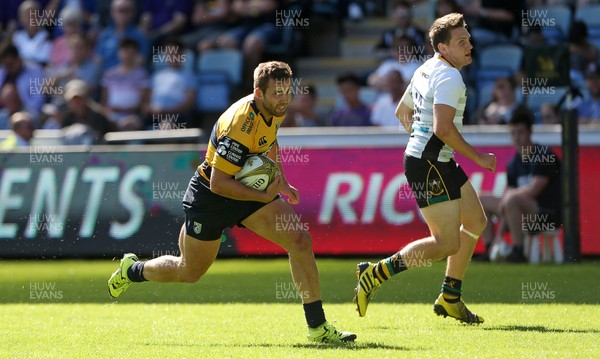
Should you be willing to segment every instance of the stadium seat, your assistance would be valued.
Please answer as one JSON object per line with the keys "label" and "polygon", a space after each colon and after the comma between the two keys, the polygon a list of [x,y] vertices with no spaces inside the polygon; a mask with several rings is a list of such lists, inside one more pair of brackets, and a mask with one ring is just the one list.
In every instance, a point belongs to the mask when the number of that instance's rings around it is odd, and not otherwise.
{"label": "stadium seat", "polygon": [[230,104],[231,91],[231,87],[228,74],[221,72],[205,72],[198,74],[197,80],[197,97],[196,101],[197,109],[204,112],[219,112],[228,108]]}
{"label": "stadium seat", "polygon": [[597,47],[600,45],[600,4],[596,4],[578,8],[575,14],[575,19],[583,21],[587,25],[588,29],[588,35],[589,41]]}
{"label": "stadium seat", "polygon": [[[542,31],[547,40],[551,44],[555,44],[566,40],[568,35],[571,23],[572,13],[569,7],[562,5],[558,5],[554,6],[547,6],[535,7],[529,12],[539,11],[541,15],[538,18],[541,22]],[[550,25],[551,20],[554,22],[554,26]],[[548,21],[548,24],[544,23]]]}
{"label": "stadium seat", "polygon": [[592,5],[581,7],[576,10],[575,17],[576,20],[580,20],[584,22],[589,26],[600,26],[600,4]]}
{"label": "stadium seat", "polygon": [[540,93],[533,93],[525,94],[526,102],[527,106],[533,111],[537,114],[539,111],[539,107],[544,103],[551,103],[556,106],[560,100],[564,95],[567,91],[567,87],[546,87],[548,88],[541,87],[539,89]]}
{"label": "stadium seat", "polygon": [[482,50],[479,56],[479,63],[480,71],[483,69],[508,69],[513,74],[520,70],[523,57],[523,50],[518,45],[505,44],[507,45],[500,45],[488,46]]}
{"label": "stadium seat", "polygon": [[496,80],[501,77],[513,77],[521,68],[523,57],[523,51],[521,47],[511,44],[504,44],[502,45],[493,45],[483,48],[479,56],[479,67],[476,73],[476,82],[478,98],[478,107],[486,104],[485,97],[489,93],[491,97],[491,91]]}
{"label": "stadium seat", "polygon": [[242,80],[243,64],[243,55],[240,50],[230,49],[220,49],[218,50],[212,50],[204,52],[199,56],[197,68],[198,72],[202,74],[219,72],[227,74],[230,84],[236,86],[240,84]]}
{"label": "stadium seat", "polygon": [[[296,30],[295,26],[290,25],[288,26],[283,26],[279,28],[282,36],[281,42],[276,44],[268,44],[265,51],[267,54],[276,55],[294,55],[297,51],[301,42],[300,35]],[[302,15],[306,16],[307,12],[305,12],[302,5],[298,3],[291,3],[285,10],[287,11],[300,13]],[[300,21],[305,19],[296,19]],[[311,21],[307,17],[306,20]]]}
{"label": "stadium seat", "polygon": [[[183,54],[183,59],[181,59],[182,65],[182,69],[190,73],[196,73],[195,68],[196,56],[195,52],[189,49],[186,49]],[[151,69],[153,73],[159,70],[163,69],[168,66],[166,62],[160,61],[153,61],[152,64],[152,69]]]}
{"label": "stadium seat", "polygon": [[479,87],[477,94],[477,98],[478,106],[484,106],[490,102],[491,102],[495,85],[495,83],[493,82],[488,82],[484,85]]}

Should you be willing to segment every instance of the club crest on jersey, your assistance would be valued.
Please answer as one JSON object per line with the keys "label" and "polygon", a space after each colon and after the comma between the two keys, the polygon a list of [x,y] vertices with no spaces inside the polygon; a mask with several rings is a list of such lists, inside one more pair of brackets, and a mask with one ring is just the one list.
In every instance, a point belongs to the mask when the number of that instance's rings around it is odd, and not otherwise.
{"label": "club crest on jersey", "polygon": [[267,141],[266,136],[262,136],[259,140],[258,143],[260,147],[267,145]]}
{"label": "club crest on jersey", "polygon": [[433,197],[439,196],[444,193],[444,188],[440,179],[434,179],[429,181],[428,185],[429,191],[432,197]]}
{"label": "club crest on jersey", "polygon": [[199,234],[201,232],[202,228],[202,224],[197,222],[194,222],[194,228],[193,226],[194,233]]}

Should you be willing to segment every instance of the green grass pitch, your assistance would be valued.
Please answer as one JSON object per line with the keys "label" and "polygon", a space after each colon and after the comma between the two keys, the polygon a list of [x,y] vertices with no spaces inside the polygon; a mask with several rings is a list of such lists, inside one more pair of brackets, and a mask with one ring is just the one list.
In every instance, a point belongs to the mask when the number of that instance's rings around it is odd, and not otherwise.
{"label": "green grass pitch", "polygon": [[432,308],[443,278],[444,263],[402,273],[381,288],[371,305],[367,317],[359,319],[352,301],[356,259],[318,259],[325,311],[328,319],[341,329],[354,331],[358,336],[356,344],[340,347],[312,344],[306,341],[306,329],[301,305],[290,278],[287,260],[281,259],[219,259],[197,284],[167,284],[145,283],[132,286],[116,303],[107,296],[106,280],[118,263],[107,261],[0,261],[0,358],[318,358],[372,358],[481,357],[485,358],[600,357],[600,264],[592,259],[578,265],[508,265],[473,263],[463,284],[463,297],[471,309],[485,318],[486,322],[479,326],[463,325],[453,319],[434,316]]}

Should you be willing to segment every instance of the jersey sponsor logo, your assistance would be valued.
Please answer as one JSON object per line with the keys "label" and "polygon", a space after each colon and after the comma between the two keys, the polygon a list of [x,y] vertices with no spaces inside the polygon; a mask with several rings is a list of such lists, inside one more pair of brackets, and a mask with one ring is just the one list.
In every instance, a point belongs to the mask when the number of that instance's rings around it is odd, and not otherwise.
{"label": "jersey sponsor logo", "polygon": [[260,147],[267,145],[268,142],[267,141],[266,136],[263,136],[259,139],[258,143]]}
{"label": "jersey sponsor logo", "polygon": [[249,117],[246,117],[244,122],[241,128],[241,131],[246,133],[249,134],[250,134],[253,128],[254,123],[253,121],[255,117],[254,113],[252,112],[250,112],[248,116]]}
{"label": "jersey sponsor logo", "polygon": [[219,156],[225,159],[233,164],[242,167],[246,156],[248,152],[248,148],[242,144],[229,137],[225,136],[221,138],[218,144],[216,152]]}
{"label": "jersey sponsor logo", "polygon": [[202,224],[197,222],[194,222],[194,228],[193,226],[194,233],[199,234],[200,234],[200,233],[202,229]]}

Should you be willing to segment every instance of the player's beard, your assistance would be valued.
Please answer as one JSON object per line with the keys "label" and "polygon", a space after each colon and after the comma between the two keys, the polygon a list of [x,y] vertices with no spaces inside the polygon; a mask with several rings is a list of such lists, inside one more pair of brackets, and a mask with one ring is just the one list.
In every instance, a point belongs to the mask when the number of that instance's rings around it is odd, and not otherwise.
{"label": "player's beard", "polygon": [[288,105],[270,105],[267,109],[273,116],[277,117],[281,117],[285,115]]}

